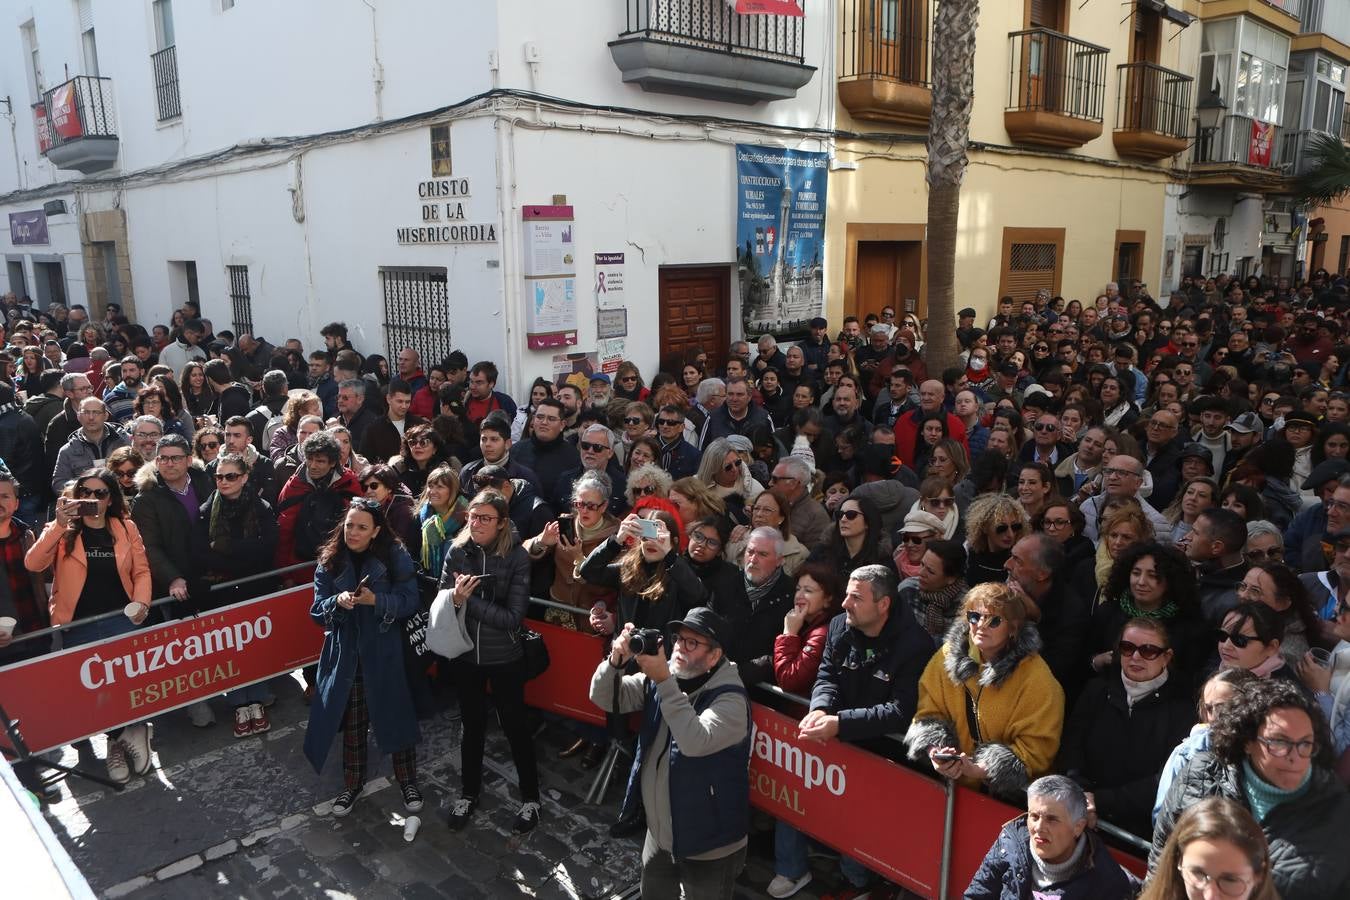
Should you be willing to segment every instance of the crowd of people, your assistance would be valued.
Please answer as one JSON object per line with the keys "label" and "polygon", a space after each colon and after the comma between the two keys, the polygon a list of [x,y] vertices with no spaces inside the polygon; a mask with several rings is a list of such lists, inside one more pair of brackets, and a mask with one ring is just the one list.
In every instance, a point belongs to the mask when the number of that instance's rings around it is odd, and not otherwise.
{"label": "crowd of people", "polygon": [[[888,306],[862,319],[810,320],[808,335],[786,347],[771,337],[685,353],[646,375],[633,363],[505,393],[493,361],[422,360],[414,348],[362,356],[338,321],[322,329],[322,348],[215,330],[193,302],[147,332],[111,305],[97,324],[79,306],[38,311],[8,295],[0,383],[1,614],[17,619],[14,638],[55,625],[66,648],[235,601],[293,576],[271,570],[314,564],[314,618],[328,633],[319,666],[304,673],[312,706],[305,750],[317,769],[341,732],[345,786],[332,808],[345,816],[362,794],[368,729],[390,755],[407,809],[421,809],[416,760],[426,665],[410,663],[401,624],[441,592],[462,616],[475,649],[438,667],[438,683],[452,685],[463,720],[461,793],[450,805],[450,827],[467,827],[479,803],[488,704],[497,709],[520,781],[519,833],[535,828],[542,810],[520,630],[527,615],[598,637],[592,697],[621,729],[625,712],[644,712],[628,800],[613,833],[645,835],[643,880],[724,896],[745,855],[749,691],[767,683],[806,700],[801,739],[846,741],[1029,808],[1001,834],[967,896],[1134,896],[1141,886],[1112,864],[1093,826],[1103,820],[1154,842],[1148,897],[1198,896],[1212,884],[1225,896],[1328,898],[1350,893],[1350,859],[1333,848],[1350,819],[1350,301],[1345,280],[1320,271],[1305,282],[1189,278],[1165,300],[1111,282],[1093,301],[1001,298],[991,321],[959,311],[960,365],[933,372],[920,320]],[[190,708],[194,724],[208,726],[223,701],[240,739],[268,730],[269,689],[254,685]],[[810,838],[778,822],[771,897],[789,897],[811,881]],[[107,773],[122,782],[150,768],[152,723],[108,735]],[[599,766],[608,732],[576,723],[565,755]],[[842,897],[879,888],[864,863],[841,858]],[[0,663],[49,651],[53,641],[0,638]],[[690,786],[708,787],[713,806],[691,800]],[[212,587],[255,574],[256,584]]]}

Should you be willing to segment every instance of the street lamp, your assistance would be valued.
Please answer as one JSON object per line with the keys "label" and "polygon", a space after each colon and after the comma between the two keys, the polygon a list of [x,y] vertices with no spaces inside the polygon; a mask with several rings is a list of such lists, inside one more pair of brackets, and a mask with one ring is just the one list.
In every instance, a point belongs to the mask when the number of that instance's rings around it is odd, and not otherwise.
{"label": "street lamp", "polygon": [[1228,108],[1221,97],[1211,86],[1203,97],[1197,102],[1196,111],[1199,131],[1196,142],[1205,141],[1200,157],[1201,161],[1210,161],[1210,141],[1217,130]]}

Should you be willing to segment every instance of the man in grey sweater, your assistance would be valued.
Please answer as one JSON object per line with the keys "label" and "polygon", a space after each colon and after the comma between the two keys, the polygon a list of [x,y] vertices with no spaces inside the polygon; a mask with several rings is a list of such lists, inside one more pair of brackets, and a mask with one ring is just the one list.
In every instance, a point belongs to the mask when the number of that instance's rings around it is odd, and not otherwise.
{"label": "man in grey sweater", "polygon": [[[626,817],[640,800],[646,812],[647,830],[642,856],[642,897],[647,898],[731,898],[736,877],[744,864],[749,812],[750,701],[734,664],[724,658],[723,647],[731,631],[725,620],[706,607],[695,607],[680,621],[671,622],[659,643],[635,654],[632,640],[636,627],[628,622],[614,640],[609,657],[595,670],[590,689],[590,699],[605,711],[642,712],[643,721],[624,805]],[[667,641],[674,644],[669,661],[663,651]],[[631,660],[639,673],[623,675]]]}

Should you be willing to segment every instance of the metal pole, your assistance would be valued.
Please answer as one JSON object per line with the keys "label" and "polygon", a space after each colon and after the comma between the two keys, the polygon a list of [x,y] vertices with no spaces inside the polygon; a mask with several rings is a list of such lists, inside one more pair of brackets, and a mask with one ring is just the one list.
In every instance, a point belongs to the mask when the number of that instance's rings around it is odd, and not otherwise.
{"label": "metal pole", "polygon": [[954,826],[954,806],[956,794],[956,786],[954,781],[944,778],[945,788],[945,809],[940,869],[939,900],[947,900],[951,863],[952,841]]}

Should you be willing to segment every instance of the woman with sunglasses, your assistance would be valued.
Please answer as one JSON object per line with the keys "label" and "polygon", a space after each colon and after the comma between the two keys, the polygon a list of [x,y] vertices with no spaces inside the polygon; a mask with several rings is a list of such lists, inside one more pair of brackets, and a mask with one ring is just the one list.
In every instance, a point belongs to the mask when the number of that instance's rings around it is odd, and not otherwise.
{"label": "woman with sunglasses", "polygon": [[[139,531],[131,518],[114,474],[106,468],[93,468],[82,471],[67,495],[56,498],[55,516],[23,558],[29,572],[53,571],[49,608],[51,625],[63,625],[63,646],[68,648],[132,632],[146,620],[152,598],[152,581],[147,554]],[[128,782],[132,774],[143,775],[151,769],[150,726],[141,722],[108,734],[106,763],[109,778],[121,785]],[[131,615],[122,614],[128,607],[136,611]]]}
{"label": "woman with sunglasses", "polygon": [[414,500],[403,483],[399,479],[398,473],[389,465],[366,465],[359,473],[359,480],[365,497],[379,503],[389,527],[401,541],[414,559],[419,558],[421,545],[421,522],[414,507]]}
{"label": "woman with sunglasses", "polygon": [[[573,484],[571,494],[572,514],[560,516],[546,525],[540,534],[524,542],[523,546],[534,563],[551,556],[554,570],[548,595],[557,602],[583,609],[591,609],[599,604],[607,614],[613,613],[615,594],[613,588],[586,583],[577,572],[581,562],[598,546],[617,532],[619,521],[607,512],[612,486],[607,476],[600,472],[586,471]],[[549,608],[544,619],[570,629],[591,633],[588,616]]]}
{"label": "woman with sunglasses", "polygon": [[771,527],[780,531],[784,541],[782,567],[786,575],[793,576],[806,561],[810,552],[791,533],[791,518],[790,505],[773,492],[765,491],[756,498],[750,509],[750,524],[733,527],[725,551],[725,558],[737,566],[741,566],[750,533],[754,528]]}
{"label": "woman with sunglasses", "polygon": [[114,449],[107,457],[107,466],[116,477],[124,497],[129,504],[139,491],[136,481],[136,474],[144,464],[144,460],[141,455],[134,447],[126,446]]}
{"label": "woman with sunglasses", "polygon": [[629,360],[623,360],[615,372],[613,392],[615,399],[622,399],[632,401],[645,401],[651,393],[644,384],[638,366]]}
{"label": "woman with sunglasses", "polygon": [[428,475],[424,489],[416,504],[416,516],[420,525],[419,568],[424,575],[439,579],[450,542],[458,533],[466,521],[467,503],[460,490],[461,482],[455,470],[448,466],[442,466]]}
{"label": "woman with sunglasses", "polygon": [[633,444],[640,439],[655,437],[654,426],[655,412],[649,405],[643,402],[634,401],[628,403],[624,411],[622,430],[619,433],[619,442],[616,448],[621,460],[626,460]]}
{"label": "woman with sunglasses", "polygon": [[913,508],[931,514],[942,522],[942,531],[939,536],[945,539],[951,539],[962,530],[960,505],[961,501],[951,483],[945,477],[931,476],[922,481],[919,486],[919,500]]}
{"label": "woman with sunglasses", "polygon": [[341,523],[319,552],[314,578],[314,600],[310,615],[327,632],[318,665],[317,683],[303,748],[315,771],[321,773],[335,736],[342,732],[344,788],[332,802],[333,816],[347,816],[361,794],[366,777],[368,733],[372,725],[378,750],[390,754],[405,809],[412,814],[423,809],[423,798],[417,786],[416,745],[422,740],[405,670],[403,621],[419,609],[419,595],[413,562],[390,528],[377,502],[359,497],[351,502]]}
{"label": "woman with sunglasses", "polygon": [[1262,602],[1241,602],[1225,614],[1221,626],[1212,633],[1216,642],[1221,668],[1244,668],[1261,677],[1287,681],[1304,688],[1294,668],[1287,664],[1281,650],[1284,637],[1284,617]]}
{"label": "woman with sunglasses", "polygon": [[1086,684],[1065,726],[1056,768],[1092,792],[1098,817],[1144,838],[1152,834],[1152,813],[1160,771],[1173,749],[1187,736],[1195,720],[1189,678],[1171,672],[1174,655],[1167,625],[1157,618],[1130,618],[1115,636],[1111,665]]}
{"label": "woman with sunglasses", "polygon": [[1064,692],[1039,653],[1040,635],[1035,625],[1029,621],[1023,597],[1001,582],[975,585],[967,594],[959,614],[920,678],[917,709],[905,739],[911,761],[927,760],[939,774],[973,788],[985,786],[995,798],[1015,798],[1031,781],[1050,770],[1059,744],[1064,715]]}
{"label": "woman with sunglasses", "polygon": [[220,452],[224,438],[223,430],[216,426],[205,426],[196,430],[194,437],[194,454],[204,465],[208,465],[215,461]]}
{"label": "woman with sunglasses", "polygon": [[704,449],[697,476],[730,509],[742,508],[747,510],[764,487],[751,476],[748,465],[728,438],[716,438]]}
{"label": "woman with sunglasses", "polygon": [[451,830],[463,829],[471,819],[481,792],[489,690],[508,741],[517,774],[522,804],[513,823],[514,832],[524,834],[539,824],[540,800],[537,766],[529,716],[524,700],[525,676],[520,631],[529,601],[529,556],[514,537],[509,516],[509,503],[503,495],[491,490],[478,492],[468,504],[468,525],[456,534],[445,560],[440,587],[450,591],[454,605],[465,609],[465,626],[474,643],[473,649],[449,663],[450,675],[458,691],[463,727],[461,742],[461,791],[449,814]]}
{"label": "woman with sunglasses", "polygon": [[[260,574],[271,569],[278,536],[276,514],[270,505],[260,497],[250,484],[250,467],[242,454],[224,453],[217,460],[214,469],[215,490],[202,503],[194,524],[192,559],[199,576],[210,585]],[[234,734],[237,739],[263,733],[270,729],[270,721],[264,705],[274,699],[265,681],[227,692],[226,698],[234,710]],[[210,596],[211,606],[216,608],[254,598],[275,589],[272,578],[248,582],[225,590],[214,589]]]}
{"label": "woman with sunglasses", "polygon": [[1029,531],[1030,523],[1025,511],[1015,499],[1003,494],[983,494],[975,499],[967,510],[966,531],[969,550],[967,581],[972,587],[988,582],[1003,582],[1008,577],[1004,565],[1011,554],[1012,546]]}
{"label": "woman with sunglasses", "polygon": [[886,532],[879,506],[870,496],[850,496],[840,504],[833,526],[822,544],[812,551],[808,561],[824,562],[834,566],[843,574],[865,565],[880,564],[895,573],[896,567],[892,554],[891,542]]}
{"label": "woman with sunglasses", "polygon": [[1175,648],[1176,670],[1189,684],[1208,660],[1209,652],[1199,602],[1198,586],[1192,566],[1181,551],[1149,541],[1133,544],[1116,556],[1104,589],[1092,612],[1091,629],[1091,670],[1105,673],[1116,660],[1117,642],[1125,623],[1138,619],[1156,621],[1166,628],[1170,637],[1168,647]]}
{"label": "woman with sunglasses", "polygon": [[397,474],[410,495],[417,496],[423,492],[428,474],[436,469],[447,465],[456,470],[461,467],[459,460],[448,455],[441,437],[428,423],[407,428],[403,436],[401,453],[391,459],[389,465]]}
{"label": "woman with sunglasses", "polygon": [[922,574],[922,560],[931,541],[943,538],[943,522],[937,516],[919,509],[912,509],[905,516],[902,526],[896,534],[897,545],[893,554],[893,562],[901,580],[917,578]]}
{"label": "woman with sunglasses", "polygon": [[[1172,875],[1162,869],[1162,859],[1174,829],[1179,830],[1183,812],[1212,797],[1222,797],[1246,809],[1259,824],[1269,845],[1269,871],[1279,896],[1301,900],[1329,900],[1350,896],[1350,855],[1344,851],[1345,834],[1350,834],[1350,797],[1334,775],[1330,734],[1321,707],[1298,687],[1282,680],[1261,679],[1241,687],[1210,727],[1210,750],[1197,752],[1177,776],[1156,818],[1150,864],[1153,879]],[[1194,883],[1222,888],[1223,867],[1202,870],[1183,869],[1180,874]],[[1222,896],[1222,890],[1197,891],[1198,896]]]}
{"label": "woman with sunglasses", "polygon": [[628,507],[632,508],[643,497],[656,497],[667,500],[673,483],[671,475],[654,462],[647,462],[628,471],[625,492]]}

